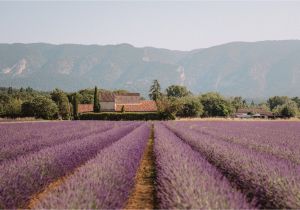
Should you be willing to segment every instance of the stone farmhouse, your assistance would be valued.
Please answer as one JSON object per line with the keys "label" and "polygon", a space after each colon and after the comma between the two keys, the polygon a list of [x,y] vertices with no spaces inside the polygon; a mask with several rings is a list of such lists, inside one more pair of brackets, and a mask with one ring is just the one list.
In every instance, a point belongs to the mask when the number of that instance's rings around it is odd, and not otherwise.
{"label": "stone farmhouse", "polygon": [[[151,100],[141,100],[140,94],[138,93],[117,93],[119,94],[108,92],[100,92],[99,95],[100,104],[101,108],[100,112],[120,112],[122,109],[122,106],[125,112],[155,112],[157,111],[157,107],[155,101]],[[79,104],[78,107],[78,111],[79,113],[88,112],[92,112],[93,110],[93,104]]]}

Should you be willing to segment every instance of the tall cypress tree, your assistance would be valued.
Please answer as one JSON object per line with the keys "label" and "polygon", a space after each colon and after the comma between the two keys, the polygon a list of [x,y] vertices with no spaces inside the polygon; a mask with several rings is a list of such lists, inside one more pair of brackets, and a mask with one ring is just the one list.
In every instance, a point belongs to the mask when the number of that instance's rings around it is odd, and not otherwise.
{"label": "tall cypress tree", "polygon": [[78,118],[78,98],[76,92],[73,96],[73,102],[72,100],[73,110],[73,116],[76,121]]}
{"label": "tall cypress tree", "polygon": [[160,100],[162,96],[160,84],[159,84],[158,80],[154,80],[149,92],[151,93],[149,95],[150,99],[151,99],[155,101]]}
{"label": "tall cypress tree", "polygon": [[97,86],[95,86],[94,97],[94,104],[93,108],[94,112],[100,112],[100,104],[98,96],[98,93]]}

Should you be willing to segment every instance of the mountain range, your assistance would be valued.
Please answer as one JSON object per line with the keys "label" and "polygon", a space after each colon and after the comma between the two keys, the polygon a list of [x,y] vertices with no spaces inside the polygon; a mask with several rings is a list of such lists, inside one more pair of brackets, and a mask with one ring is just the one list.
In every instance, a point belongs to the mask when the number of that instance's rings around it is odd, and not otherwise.
{"label": "mountain range", "polygon": [[57,45],[42,43],[24,44],[20,43],[10,44],[0,44],[0,86],[25,87],[29,86],[35,89],[44,90],[51,90],[57,87],[67,91],[72,91],[97,85],[98,87],[108,89],[126,89],[133,92],[139,92],[146,96],[153,80],[158,79],[163,89],[172,84],[186,85],[195,94],[211,91],[216,91],[227,96],[242,96],[248,98],[265,98],[275,95],[300,96],[300,40],[287,40],[283,41],[236,42],[190,51],[179,51],[148,47],[138,48],[128,44],[110,45],[89,45],[67,44]]}

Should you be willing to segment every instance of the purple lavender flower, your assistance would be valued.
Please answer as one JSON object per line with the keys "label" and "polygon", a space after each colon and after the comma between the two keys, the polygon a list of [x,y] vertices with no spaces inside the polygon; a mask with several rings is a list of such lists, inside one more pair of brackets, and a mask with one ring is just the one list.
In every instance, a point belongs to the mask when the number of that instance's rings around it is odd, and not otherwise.
{"label": "purple lavender flower", "polygon": [[167,123],[169,128],[182,139],[206,157],[211,163],[215,165],[236,184],[240,186],[244,191],[248,195],[254,196],[258,207],[269,208],[300,208],[300,180],[299,165],[294,163],[291,161],[280,158],[274,155],[262,152],[246,147],[243,145],[232,143],[204,132],[200,133],[187,128],[177,123]]}
{"label": "purple lavender flower", "polygon": [[162,125],[156,124],[155,127],[155,140],[154,149],[156,157],[157,171],[158,198],[160,204],[160,208],[167,209],[172,209],[176,208],[183,209],[189,208],[198,209],[249,209],[250,207],[241,193],[238,192],[230,186],[230,183],[218,172],[216,168],[209,164],[199,153],[195,151]]}
{"label": "purple lavender flower", "polygon": [[56,189],[45,197],[37,204],[36,208],[52,208],[67,209],[65,208],[88,209],[92,208],[95,209],[120,209],[124,206],[133,188],[135,175],[150,134],[150,130],[149,125],[143,125],[103,150],[94,158],[81,167],[61,185]]}
{"label": "purple lavender flower", "polygon": [[66,143],[43,149],[38,152],[19,157],[18,159],[4,162],[0,165],[0,208],[14,208],[23,207],[32,195],[42,190],[44,186],[71,172],[76,168],[95,156],[102,149],[110,145],[133,130],[136,127],[140,125],[140,123],[130,123],[126,126],[119,126],[100,134],[95,133],[84,138],[79,138],[76,140]]}

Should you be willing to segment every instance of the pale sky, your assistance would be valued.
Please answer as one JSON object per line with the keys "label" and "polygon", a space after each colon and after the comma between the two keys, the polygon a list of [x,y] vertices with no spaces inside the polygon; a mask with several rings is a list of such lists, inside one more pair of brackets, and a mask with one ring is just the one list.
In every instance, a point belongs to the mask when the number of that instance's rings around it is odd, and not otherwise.
{"label": "pale sky", "polygon": [[36,1],[32,2],[6,2],[0,1],[0,43],[29,43],[42,42],[58,44],[66,43],[89,44],[95,44],[104,45],[109,44],[128,43],[138,47],[149,46],[181,50],[188,50],[208,47],[234,41],[284,40],[285,39],[300,39],[300,1],[287,2],[275,1],[200,1],[188,2],[158,1],[84,2],[57,2]]}

